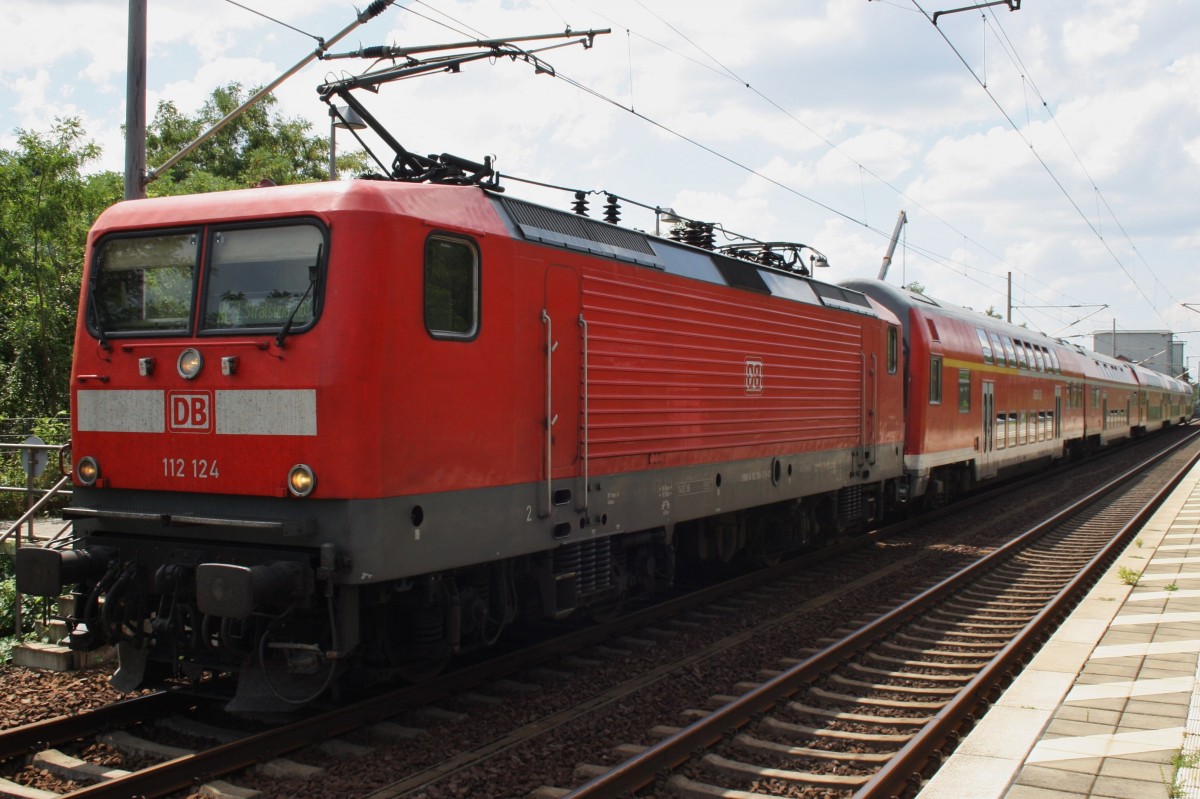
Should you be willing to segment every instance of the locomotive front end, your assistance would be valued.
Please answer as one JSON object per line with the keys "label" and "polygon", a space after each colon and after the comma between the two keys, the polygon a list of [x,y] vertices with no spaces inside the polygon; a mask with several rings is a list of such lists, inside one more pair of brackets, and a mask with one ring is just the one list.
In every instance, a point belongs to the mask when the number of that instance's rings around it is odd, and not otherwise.
{"label": "locomotive front end", "polygon": [[20,590],[38,595],[74,594],[69,645],[83,651],[116,644],[121,662],[115,685],[127,691],[149,678],[178,671],[247,670],[252,663],[269,684],[266,693],[288,701],[305,699],[332,679],[339,649],[334,612],[336,545],[317,531],[337,525],[338,503],[320,503],[324,461],[316,447],[318,404],[325,392],[319,334],[330,248],[328,224],[315,212],[214,215],[220,201],[176,198],[123,203],[104,213],[90,234],[71,385],[75,497],[63,514],[75,522],[72,549],[21,549],[16,560]]}

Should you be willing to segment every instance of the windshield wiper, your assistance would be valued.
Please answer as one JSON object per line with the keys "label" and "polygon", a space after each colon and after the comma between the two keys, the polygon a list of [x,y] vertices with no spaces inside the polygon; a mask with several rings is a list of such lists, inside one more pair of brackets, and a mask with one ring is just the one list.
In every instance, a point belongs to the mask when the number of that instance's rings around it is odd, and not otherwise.
{"label": "windshield wiper", "polygon": [[112,349],[108,343],[103,323],[96,298],[96,293],[98,281],[94,275],[89,282],[88,293],[89,305],[93,317],[99,343],[104,350]]}
{"label": "windshield wiper", "polygon": [[276,338],[277,347],[283,348],[285,340],[293,325],[296,315],[313,290],[318,280],[323,244],[318,246],[315,264],[309,267],[309,284],[292,310],[289,316]]}

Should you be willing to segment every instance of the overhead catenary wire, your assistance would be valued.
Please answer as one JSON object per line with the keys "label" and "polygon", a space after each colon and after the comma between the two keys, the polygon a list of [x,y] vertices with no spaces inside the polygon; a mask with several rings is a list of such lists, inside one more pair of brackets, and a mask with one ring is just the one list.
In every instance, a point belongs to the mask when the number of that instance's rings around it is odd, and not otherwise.
{"label": "overhead catenary wire", "polygon": [[210,125],[181,149],[156,168],[147,172],[142,182],[144,185],[156,179],[247,109],[267,95],[289,78],[314,60],[318,59],[332,46],[358,27],[376,17],[393,4],[396,0],[373,0],[367,7],[358,13],[354,21],[347,25],[327,41],[323,38],[318,38],[318,45],[316,49],[272,81],[254,92],[247,100],[214,123]]}
{"label": "overhead catenary wire", "polygon": [[1139,260],[1154,279],[1157,284],[1162,285],[1170,291],[1157,276],[1138,248],[1113,210],[1073,144],[1066,134],[1049,104],[1033,79],[994,10],[992,10],[992,20],[1003,38],[1002,45],[1021,72],[1023,81],[1027,79],[1044,110],[1096,194],[1098,203],[1102,204]]}
{"label": "overhead catenary wire", "polygon": [[1054,171],[1022,131],[1020,127],[971,66],[966,59],[942,29],[933,23],[933,19],[920,4],[919,0],[911,0],[914,6],[925,16],[947,45],[980,86],[996,108],[1021,139],[1029,148],[1034,157],[1082,220],[1100,242],[1137,291],[1146,301],[1153,313],[1169,328],[1169,324],[1159,311],[1155,303],[1145,292],[1109,243],[1100,233]]}
{"label": "overhead catenary wire", "polygon": [[[1007,264],[1003,258],[968,236],[848,154],[836,144],[823,137],[800,119],[757,89],[735,72],[727,67],[672,24],[662,21],[698,51],[716,67],[685,54],[638,32],[631,27],[589,8],[603,18],[612,21],[614,25],[626,28],[628,37],[636,36],[694,64],[739,83],[800,125],[830,148],[860,167],[863,172],[904,198],[909,203],[971,241],[975,247],[1000,263]],[[882,238],[886,238],[887,233],[854,216],[774,178],[762,170],[757,169],[704,143],[694,136],[686,135],[634,108],[632,102],[627,106],[568,76],[559,74],[560,78],[577,88],[619,108],[668,133],[723,160],[740,169],[805,200],[853,224],[864,227]],[[994,271],[962,263],[909,240],[907,246],[920,256],[963,275],[990,292],[996,292]],[[1018,267],[1008,264],[1013,271],[1022,274],[1028,282],[1034,282],[1046,288],[1053,288],[1034,275],[1028,274]],[[424,0],[413,0],[458,24],[463,24],[450,15],[440,11]],[[991,284],[970,276],[972,271],[992,281]],[[924,13],[920,8],[905,10],[915,13]],[[1067,296],[1060,289],[1053,289],[1058,295]]]}
{"label": "overhead catenary wire", "polygon": [[[490,38],[479,30],[441,11],[423,0],[411,0],[410,4],[399,9],[464,36],[477,36],[481,38]],[[413,10],[411,5],[418,4],[462,27],[457,28],[448,23],[439,21]]]}
{"label": "overhead catenary wire", "polygon": [[248,12],[259,16],[272,22],[308,37],[320,43],[321,37],[307,32],[303,30],[269,15],[263,12],[248,6],[235,0],[225,0],[225,2],[240,8]]}
{"label": "overhead catenary wire", "polygon": [[[565,74],[556,69],[555,76],[578,89],[618,108],[667,133],[680,139],[738,168],[880,237],[886,239],[890,234],[851,214],[843,211],[738,160],[644,113],[640,112]],[[675,55],[704,67],[717,74],[735,81],[749,89],[779,111],[804,128],[830,148],[861,168],[865,173],[903,197],[916,207],[922,209],[983,251],[1003,264],[1004,260],[938,216],[845,152],[778,103],[755,88],[705,50],[668,23],[664,22],[718,67],[711,67],[642,34],[634,34]],[[996,287],[972,275],[972,271],[995,281],[996,276],[988,270],[962,263],[951,257],[910,241],[906,237],[907,247],[917,255],[952,271],[990,292],[996,292]],[[465,24],[450,15],[438,10],[425,0],[414,0],[459,25]],[[600,12],[595,13],[616,26],[632,29]]]}
{"label": "overhead catenary wire", "polygon": [[[633,0],[640,6],[703,55],[712,65],[705,63],[643,34],[634,34],[670,53],[738,83],[801,127],[831,150],[837,153],[859,168],[861,174],[867,175],[896,194],[909,204],[971,243],[998,263],[1024,275],[1044,288],[1074,301],[1078,299],[1070,296],[1034,275],[1028,274],[980,242],[972,238],[953,224],[852,156],[841,147],[820,133],[772,98],[768,96],[727,66],[719,59],[639,0]],[[578,4],[615,25],[626,27],[625,23],[615,20],[580,0],[574,0]],[[893,3],[885,3],[914,14],[921,13],[916,9],[898,6]],[[863,225],[886,238],[886,232],[869,226]],[[998,291],[995,287],[975,281],[990,291]],[[949,259],[949,263],[965,268],[973,268]],[[939,259],[931,257],[929,250],[925,255],[938,264]],[[978,270],[995,278],[995,273]]]}

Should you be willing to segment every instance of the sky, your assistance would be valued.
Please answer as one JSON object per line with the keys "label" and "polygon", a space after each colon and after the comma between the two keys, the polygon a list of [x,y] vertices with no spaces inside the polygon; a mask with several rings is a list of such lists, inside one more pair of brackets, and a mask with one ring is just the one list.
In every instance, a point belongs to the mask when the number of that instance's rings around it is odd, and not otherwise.
{"label": "sky", "polygon": [[[832,282],[877,275],[900,210],[908,218],[886,279],[895,284],[921,283],[934,298],[1006,315],[1011,281],[1012,321],[1090,347],[1094,331],[1172,330],[1183,342],[1193,378],[1200,377],[1200,19],[1194,0],[1030,0],[930,18],[972,0],[507,0],[396,0],[392,7],[330,47],[331,54],[374,45],[411,46],[606,28],[589,49],[576,45],[539,53],[553,76],[511,59],[473,61],[456,74],[437,73],[356,94],[406,148],[419,153],[451,153],[477,161],[492,154],[509,194],[567,209],[573,197],[515,181],[518,177],[575,189],[606,191],[760,240],[804,242],[825,254],[831,266],[817,275]],[[127,0],[5,0],[6,44],[0,55],[0,149],[14,149],[18,130],[48,131],[57,118],[77,117],[104,154],[91,168],[123,170]],[[272,81],[356,20],[353,4],[331,0],[149,0],[147,116],[165,99],[187,114],[196,111],[214,88],[236,81],[251,87]],[[314,133],[328,136],[328,111],[315,92],[320,83],[369,69],[372,61],[315,60],[276,90],[281,114],[311,120]],[[653,231],[654,213],[626,204],[621,223]],[[358,146],[340,130],[339,149]],[[592,214],[599,217],[604,197],[595,194]],[[386,146],[367,140],[389,163]]]}

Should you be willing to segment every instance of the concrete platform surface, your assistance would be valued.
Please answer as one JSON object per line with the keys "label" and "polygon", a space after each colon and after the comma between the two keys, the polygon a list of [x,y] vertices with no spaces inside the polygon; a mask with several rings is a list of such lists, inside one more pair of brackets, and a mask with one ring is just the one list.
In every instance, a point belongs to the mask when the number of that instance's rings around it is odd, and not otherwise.
{"label": "concrete platform surface", "polygon": [[[1200,601],[1200,471],[1198,467],[1181,483],[1073,613],[923,789],[917,799],[1200,799]],[[1128,585],[1121,576],[1130,572],[1141,573],[1136,585]]]}

